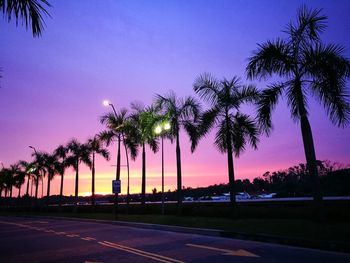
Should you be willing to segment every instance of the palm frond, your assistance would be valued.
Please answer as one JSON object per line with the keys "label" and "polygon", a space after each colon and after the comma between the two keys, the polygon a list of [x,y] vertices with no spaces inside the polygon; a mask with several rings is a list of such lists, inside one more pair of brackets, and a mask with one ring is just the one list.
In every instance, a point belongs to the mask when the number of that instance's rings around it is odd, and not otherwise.
{"label": "palm frond", "polygon": [[209,73],[203,73],[196,79],[193,85],[194,91],[203,99],[211,104],[215,104],[218,95],[220,83],[216,78]]}
{"label": "palm frond", "polygon": [[283,90],[286,86],[286,83],[278,83],[273,85],[272,85],[267,88],[261,92],[260,97],[257,103],[258,122],[261,129],[263,131],[268,135],[269,135],[272,128],[271,115],[272,112],[275,108],[278,102],[279,97],[282,95]]}
{"label": "palm frond", "polygon": [[16,22],[17,26],[21,18],[23,25],[24,23],[27,30],[29,26],[31,27],[33,36],[36,37],[40,36],[42,32],[45,25],[44,19],[43,18],[43,14],[50,17],[50,13],[45,9],[52,6],[45,0],[0,0],[0,9],[7,17],[7,21],[8,19],[9,23],[14,15]]}
{"label": "palm frond", "polygon": [[274,41],[268,41],[262,44],[259,44],[257,50],[253,52],[253,56],[248,59],[248,64],[246,68],[247,77],[250,79],[257,78],[261,80],[265,78],[274,74],[278,74],[280,76],[284,76],[289,74],[293,66],[293,59],[291,55],[291,48],[289,44],[285,41],[281,39],[278,39]]}

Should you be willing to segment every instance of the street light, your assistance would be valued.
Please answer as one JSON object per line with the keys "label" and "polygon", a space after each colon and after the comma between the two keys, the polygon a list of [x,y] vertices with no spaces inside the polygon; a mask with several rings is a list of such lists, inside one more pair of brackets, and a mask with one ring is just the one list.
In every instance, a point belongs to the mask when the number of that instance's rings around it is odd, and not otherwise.
{"label": "street light", "polygon": [[161,197],[162,201],[162,208],[161,206],[162,211],[162,215],[166,214],[165,213],[164,200],[164,138],[163,134],[170,130],[171,126],[169,122],[165,122],[160,124],[155,127],[154,131],[156,134],[161,136],[161,140],[162,158],[162,193]]}

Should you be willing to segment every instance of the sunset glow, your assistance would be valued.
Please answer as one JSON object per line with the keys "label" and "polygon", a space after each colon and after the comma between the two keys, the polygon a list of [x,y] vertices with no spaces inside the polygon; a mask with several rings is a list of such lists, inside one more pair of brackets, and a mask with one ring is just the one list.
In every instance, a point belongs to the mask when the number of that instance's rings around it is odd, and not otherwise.
{"label": "sunset glow", "polygon": [[[157,94],[163,95],[172,90],[180,97],[191,95],[201,102],[203,109],[210,107],[193,92],[193,84],[198,75],[208,71],[221,78],[241,77],[243,83],[254,84],[261,90],[269,81],[246,81],[245,68],[249,57],[256,48],[257,43],[283,36],[281,30],[295,15],[296,10],[304,1],[293,1],[173,1],[63,1],[52,1],[52,19],[47,19],[44,35],[36,40],[22,28],[1,20],[1,37],[0,122],[0,158],[6,167],[20,160],[32,161],[33,150],[27,146],[32,145],[36,150],[51,152],[60,144],[65,144],[73,137],[83,142],[107,128],[99,122],[102,115],[112,111],[111,102],[117,110],[124,108],[130,109],[130,102],[141,102],[149,106]],[[306,162],[299,124],[292,121],[285,101],[281,100],[272,116],[274,128],[270,137],[261,136],[257,151],[248,147],[239,158],[234,158],[235,179],[253,179],[268,171],[273,171]],[[199,144],[195,152],[191,153],[188,135],[182,131],[180,135],[183,187],[199,187],[228,182],[227,157],[214,146],[215,131],[210,132]],[[310,117],[318,159],[349,163],[350,127],[336,128],[328,119],[324,109],[317,100],[311,99],[309,107]],[[350,1],[341,1],[335,6],[332,1],[322,1],[324,11],[328,16],[328,27],[324,37],[345,47],[345,54],[350,58],[349,15]],[[112,182],[116,177],[116,166],[117,144],[113,141],[108,148],[112,157],[108,161],[96,156],[96,194],[112,194]],[[153,153],[146,145],[146,192],[150,193],[155,187],[159,192],[161,188],[161,152]],[[165,191],[176,189],[176,147],[164,136]],[[135,161],[130,160],[130,193],[141,193],[141,147]],[[79,195],[91,195],[91,170],[81,163],[79,178]],[[64,195],[74,195],[75,173],[71,168],[65,174]],[[122,147],[121,156],[121,193],[126,194],[127,175],[125,153]],[[56,176],[51,183],[51,195],[59,194],[60,176]],[[154,133],[159,134],[172,128],[167,122],[163,127],[157,126]],[[255,114],[255,109],[249,106],[243,109],[248,113]],[[306,1],[312,7],[318,7],[319,1]],[[48,179],[44,178],[44,196]],[[19,192],[15,188],[14,195]]]}

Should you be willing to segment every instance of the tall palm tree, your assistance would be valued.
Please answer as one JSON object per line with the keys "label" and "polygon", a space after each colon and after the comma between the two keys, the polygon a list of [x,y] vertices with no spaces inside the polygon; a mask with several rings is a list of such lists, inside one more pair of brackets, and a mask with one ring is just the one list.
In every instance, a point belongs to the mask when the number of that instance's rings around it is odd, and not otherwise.
{"label": "tall palm tree", "polygon": [[67,159],[67,165],[72,166],[75,172],[76,172],[75,183],[75,205],[77,205],[78,199],[79,174],[79,164],[82,163],[86,164],[90,169],[91,167],[91,161],[89,157],[89,146],[86,144],[82,144],[75,139],[71,139],[73,140],[69,141],[66,147],[68,150],[70,154],[68,158]]}
{"label": "tall palm tree", "polygon": [[[129,117],[127,109],[124,108],[116,112],[113,107],[114,112],[105,114],[100,118],[100,122],[105,125],[106,125],[107,129],[99,134],[98,136],[101,141],[105,142],[108,147],[115,139],[117,142],[117,149],[116,172],[116,180],[120,180],[121,162],[121,144],[122,142],[125,150],[128,173],[127,199],[127,203],[129,203],[129,164],[128,149],[130,152],[131,159],[135,159],[137,154],[137,150],[135,144],[130,138],[132,137],[129,134],[131,130],[130,126]],[[118,192],[115,195],[115,214],[117,214],[118,196]]]}
{"label": "tall palm tree", "polygon": [[18,188],[18,198],[20,198],[21,194],[21,188],[25,181],[26,171],[26,167],[22,166],[23,161],[19,161],[16,165],[16,175],[14,179],[15,179],[15,187]]}
{"label": "tall palm tree", "polygon": [[26,177],[27,177],[27,179],[26,194],[24,195],[29,196],[29,185],[31,178],[32,180],[32,173],[34,168],[35,170],[35,164],[33,163],[29,163],[26,161],[22,161],[24,160],[20,161],[19,162],[20,166],[24,172]]}
{"label": "tall palm tree", "polygon": [[116,173],[116,180],[120,180],[121,162],[121,148],[120,148],[122,140],[122,133],[124,125],[128,117],[126,109],[122,109],[118,112],[112,113],[108,113],[100,117],[100,123],[106,125],[107,129],[99,134],[99,136],[100,140],[104,141],[108,147],[115,139],[117,142],[117,150]]}
{"label": "tall palm tree", "polygon": [[45,24],[43,19],[43,15],[50,16],[46,8],[51,6],[48,1],[44,0],[0,0],[0,10],[4,15],[9,23],[14,16],[16,21],[16,25],[18,25],[21,19],[21,24],[25,24],[26,28],[31,27],[31,30],[34,37],[40,36],[43,30]]}
{"label": "tall palm tree", "polygon": [[51,196],[50,195],[51,182],[55,175],[60,174],[61,172],[61,165],[59,161],[57,155],[56,157],[55,153],[51,154],[45,153],[43,157],[44,159],[44,168],[46,169],[47,175],[47,197]]}
{"label": "tall palm tree", "polygon": [[95,154],[97,154],[101,155],[104,159],[109,160],[109,155],[110,155],[107,149],[103,147],[102,143],[101,142],[97,137],[98,136],[94,136],[93,138],[88,139],[87,146],[88,144],[91,156],[91,160],[92,166],[91,165],[92,175],[92,204],[95,205]]}
{"label": "tall palm tree", "polygon": [[227,153],[230,198],[231,206],[233,212],[236,204],[234,181],[235,181],[234,170],[233,153],[237,158],[246,149],[247,145],[251,145],[255,150],[257,147],[259,130],[254,121],[250,116],[241,112],[241,104],[254,102],[257,98],[259,93],[253,85],[242,85],[238,77],[234,77],[230,80],[224,79],[220,81],[208,73],[204,73],[195,80],[194,87],[194,91],[204,100],[210,104],[210,109],[204,112],[202,116],[202,120],[199,131],[192,144],[192,151],[194,150],[200,137],[204,136],[213,128],[217,129],[214,144],[221,153]]}
{"label": "tall palm tree", "polygon": [[316,156],[312,132],[309,120],[308,98],[310,94],[321,102],[332,122],[341,127],[348,123],[350,110],[348,95],[345,88],[346,80],[350,75],[350,62],[343,54],[344,49],[338,45],[321,43],[320,34],[325,30],[327,17],[322,15],[320,10],[310,10],[303,6],[298,11],[296,23],[290,23],[286,31],[287,37],[283,39],[278,39],[260,44],[258,48],[250,58],[246,70],[249,79],[265,79],[274,75],[283,81],[273,83],[264,90],[257,105],[259,122],[264,127],[264,131],[269,135],[272,128],[271,113],[282,96],[286,97],[293,121],[300,122],[305,155],[309,172],[313,182],[313,195],[316,203],[320,205],[322,198],[322,192],[316,164]]}
{"label": "tall palm tree", "polygon": [[133,127],[130,134],[131,138],[138,146],[142,148],[142,173],[141,196],[141,203],[144,207],[145,203],[146,187],[146,145],[148,144],[150,148],[153,152],[157,152],[159,148],[158,145],[158,141],[154,133],[154,129],[155,125],[158,121],[159,117],[156,112],[155,108],[151,106],[149,107],[144,107],[143,105],[134,103],[131,106],[134,112],[131,116],[131,124]]}
{"label": "tall palm tree", "polygon": [[192,135],[194,131],[193,126],[197,123],[201,108],[200,104],[192,97],[178,98],[174,92],[170,92],[170,93],[164,96],[156,95],[155,104],[157,108],[161,110],[162,115],[167,117],[171,125],[171,129],[169,133],[173,139],[174,137],[176,141],[176,152],[177,174],[177,193],[178,213],[181,214],[182,212],[182,177],[181,160],[180,137],[180,131],[183,127],[190,136],[191,141],[192,139]]}
{"label": "tall palm tree", "polygon": [[45,153],[43,152],[35,152],[31,155],[36,159],[34,159],[33,164],[32,174],[35,184],[35,199],[38,199],[38,195],[39,181],[44,179],[43,178],[46,176],[45,161]]}
{"label": "tall palm tree", "polygon": [[59,204],[61,207],[62,203],[63,193],[63,189],[64,183],[63,185],[64,180],[64,176],[65,170],[67,166],[68,149],[64,146],[63,145],[59,145],[54,151],[54,156],[55,154],[57,161],[58,159],[57,168],[61,177],[60,186],[60,199]]}

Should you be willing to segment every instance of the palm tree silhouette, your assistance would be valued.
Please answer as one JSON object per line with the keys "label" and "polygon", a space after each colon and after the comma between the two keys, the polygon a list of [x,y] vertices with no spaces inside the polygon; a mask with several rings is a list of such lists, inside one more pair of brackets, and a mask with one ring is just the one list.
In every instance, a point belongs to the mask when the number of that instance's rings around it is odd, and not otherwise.
{"label": "palm tree silhouette", "polygon": [[54,153],[52,154],[44,153],[43,157],[44,159],[44,167],[47,173],[47,197],[51,196],[50,195],[51,182],[55,175],[60,174],[61,168],[59,160],[58,162],[58,158]]}
{"label": "palm tree silhouette", "polygon": [[64,176],[65,170],[68,165],[66,160],[68,156],[68,150],[65,146],[61,145],[60,145],[54,150],[54,154],[58,162],[57,163],[57,170],[61,177],[60,186],[60,198],[59,205],[61,206],[62,204],[64,180]]}
{"label": "palm tree silhouette", "polygon": [[33,160],[34,167],[32,173],[33,179],[34,177],[35,187],[35,198],[37,201],[38,197],[38,192],[39,184],[39,180],[44,178],[46,176],[45,161],[45,153],[41,152],[35,152],[31,155],[34,156],[34,162]]}
{"label": "palm tree silhouette", "polygon": [[92,164],[90,159],[89,156],[89,146],[86,144],[82,144],[78,141],[75,139],[71,139],[73,140],[69,141],[66,147],[68,149],[69,155],[66,160],[68,166],[72,166],[73,170],[76,172],[75,181],[75,210],[77,205],[78,200],[79,175],[79,167],[80,163],[86,164],[90,169]]}
{"label": "palm tree silhouette", "polygon": [[228,171],[231,207],[233,212],[236,204],[234,182],[235,180],[234,171],[233,152],[237,158],[246,148],[248,144],[256,150],[259,136],[258,128],[254,121],[249,115],[241,113],[240,108],[243,103],[253,103],[258,97],[259,93],[253,85],[242,85],[238,77],[234,77],[230,80],[224,79],[220,81],[208,73],[204,73],[195,80],[194,86],[194,90],[201,98],[209,103],[211,108],[203,113],[201,120],[201,124],[197,130],[197,136],[193,136],[192,151],[196,148],[199,138],[203,137],[213,128],[217,128],[214,144],[221,153],[226,153],[228,162]]}
{"label": "palm tree silhouette", "polygon": [[133,109],[133,113],[130,118],[133,127],[131,136],[132,140],[140,147],[142,148],[142,172],[141,195],[141,203],[144,209],[145,202],[146,196],[146,144],[148,144],[150,148],[153,152],[157,152],[159,148],[158,141],[154,133],[154,128],[159,118],[154,107],[146,107],[139,103],[132,103],[131,108]]}
{"label": "palm tree silhouette", "polygon": [[282,81],[273,83],[264,90],[258,103],[258,119],[268,136],[272,128],[271,114],[282,95],[286,97],[293,121],[300,122],[305,155],[309,172],[313,182],[313,194],[315,202],[320,204],[322,199],[322,191],[317,169],[315,149],[312,132],[309,120],[308,99],[309,94],[318,99],[325,108],[330,120],[335,124],[342,127],[348,122],[350,110],[349,102],[345,99],[348,95],[345,89],[346,80],[350,74],[350,62],[343,56],[343,47],[333,44],[323,44],[319,36],[326,27],[326,16],[321,15],[321,10],[310,10],[303,6],[298,11],[297,23],[290,23],[286,30],[287,38],[262,43],[250,58],[246,70],[249,79],[265,79],[274,75],[278,76]]}
{"label": "palm tree silhouette", "polygon": [[193,98],[189,96],[184,99],[178,98],[174,92],[169,92],[169,94],[162,96],[158,94],[155,99],[155,104],[158,110],[159,108],[162,115],[166,117],[169,121],[171,128],[169,132],[171,138],[175,138],[176,142],[176,153],[177,175],[177,192],[178,214],[182,214],[182,177],[181,160],[180,137],[180,129],[184,128],[186,132],[190,135],[190,139],[192,142],[192,135],[194,131],[194,126],[197,121],[200,114],[200,104]]}
{"label": "palm tree silhouette", "polygon": [[48,1],[44,0],[0,0],[0,10],[4,15],[9,23],[14,16],[16,21],[16,25],[18,25],[21,19],[21,24],[25,24],[26,28],[31,27],[31,30],[34,37],[39,37],[43,30],[45,23],[43,19],[43,15],[50,16],[46,8],[51,6]]}
{"label": "palm tree silhouette", "polygon": [[26,166],[25,168],[22,164],[23,161],[19,161],[16,165],[16,175],[14,179],[16,188],[18,188],[18,198],[20,198],[21,194],[21,188],[25,181],[26,171]]}
{"label": "palm tree silhouette", "polygon": [[[124,108],[116,112],[104,114],[100,119],[100,122],[105,125],[106,125],[107,129],[99,134],[98,136],[100,140],[105,142],[108,147],[115,139],[117,142],[117,150],[116,173],[116,180],[120,180],[121,162],[121,150],[120,146],[122,141],[125,150],[127,166],[128,177],[127,196],[127,202],[129,205],[129,162],[128,151],[130,151],[130,155],[132,159],[136,159],[137,151],[136,145],[131,139],[130,132],[132,128],[130,125],[128,111]],[[117,205],[118,195],[116,192],[115,197],[115,214],[117,214]]]}
{"label": "palm tree silhouette", "polygon": [[92,204],[95,205],[95,154],[97,154],[101,155],[104,159],[109,160],[109,154],[108,150],[104,148],[101,142],[102,141],[98,139],[97,136],[93,136],[95,137],[88,139],[87,145],[88,145],[91,157],[91,161],[92,165],[91,167],[92,173]]}

